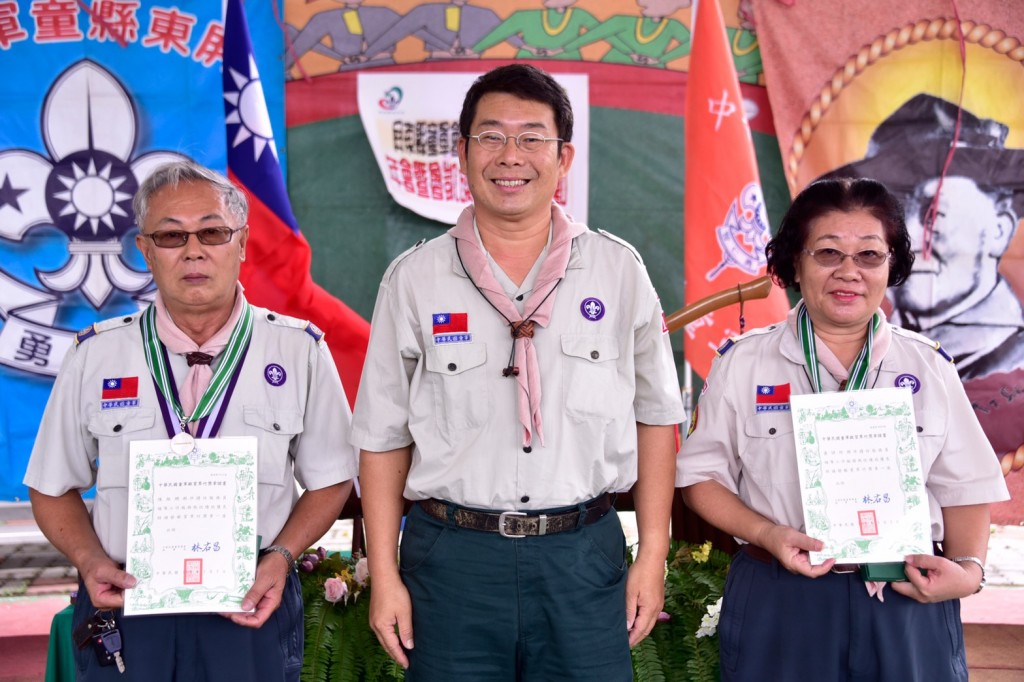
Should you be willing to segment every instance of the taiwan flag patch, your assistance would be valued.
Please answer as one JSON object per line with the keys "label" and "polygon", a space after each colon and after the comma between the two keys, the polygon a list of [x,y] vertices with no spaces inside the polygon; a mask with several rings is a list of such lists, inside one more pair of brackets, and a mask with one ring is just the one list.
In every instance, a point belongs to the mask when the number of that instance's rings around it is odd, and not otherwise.
{"label": "taiwan flag patch", "polygon": [[757,385],[755,403],[757,412],[769,411],[790,410],[789,400],[790,400],[790,384],[782,384],[780,385]]}
{"label": "taiwan flag patch", "polygon": [[448,313],[433,313],[432,318],[432,331],[435,344],[460,343],[470,342],[472,337],[468,329],[468,313]]}
{"label": "taiwan flag patch", "polygon": [[138,406],[138,377],[103,378],[101,398],[101,409],[109,409]]}

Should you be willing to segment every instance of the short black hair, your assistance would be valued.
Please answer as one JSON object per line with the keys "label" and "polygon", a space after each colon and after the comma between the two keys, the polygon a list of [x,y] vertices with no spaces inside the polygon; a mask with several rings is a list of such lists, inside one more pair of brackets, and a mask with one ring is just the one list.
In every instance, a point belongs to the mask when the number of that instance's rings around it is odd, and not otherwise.
{"label": "short black hair", "polygon": [[476,80],[467,92],[459,119],[460,135],[465,138],[469,137],[479,101],[484,95],[494,93],[505,93],[524,100],[540,102],[552,108],[559,137],[565,142],[571,142],[573,128],[573,114],[570,101],[564,88],[549,74],[529,64],[517,63],[496,68],[481,76]]}
{"label": "short black hair", "polygon": [[839,178],[833,177],[818,180],[809,185],[796,197],[783,218],[779,230],[766,247],[767,271],[780,286],[800,290],[796,280],[796,261],[805,247],[811,223],[816,219],[833,212],[846,213],[865,211],[880,221],[891,255],[888,286],[900,286],[909,275],[915,258],[906,225],[903,206],[894,194],[878,181],[866,178]]}

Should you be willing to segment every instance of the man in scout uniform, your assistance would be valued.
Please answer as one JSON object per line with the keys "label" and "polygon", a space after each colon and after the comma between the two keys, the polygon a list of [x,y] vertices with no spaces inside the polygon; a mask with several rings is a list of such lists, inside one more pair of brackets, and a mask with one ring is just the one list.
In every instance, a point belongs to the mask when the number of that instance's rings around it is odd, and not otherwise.
{"label": "man in scout uniform", "polygon": [[[330,353],[314,325],[249,305],[237,280],[248,234],[246,197],[223,176],[187,161],[158,167],[135,196],[134,209],[140,229],[136,239],[157,287],[155,302],[143,312],[98,323],[79,334],[54,385],[25,476],[36,521],[46,536],[78,569],[81,585],[73,619],[77,631],[100,613],[100,620],[114,618],[120,631],[126,672],[138,679],[299,679],[303,646],[303,608],[293,559],[327,531],[347,498],[356,469],[354,452],[346,445],[350,423],[348,405]],[[126,560],[130,442],[148,440],[179,442],[233,436],[257,437],[257,529],[260,551],[253,585],[241,602],[244,613],[122,617],[119,610],[137,579],[122,569]],[[77,654],[78,672],[86,679],[122,679],[114,666],[102,666],[89,642]],[[80,494],[95,484],[97,492],[91,516]]]}
{"label": "man in scout uniform", "polygon": [[[564,90],[548,75],[532,66],[516,64],[498,68],[479,78],[467,94],[460,119],[459,158],[474,200],[449,232],[398,257],[383,276],[374,313],[369,349],[353,423],[353,443],[361,448],[361,482],[373,587],[370,626],[412,680],[631,680],[629,647],[648,635],[662,607],[675,456],[675,433],[684,411],[659,299],[636,252],[621,240],[571,221],[553,201],[556,187],[573,163],[572,110]],[[635,563],[627,570],[624,537],[612,504],[614,492],[632,488],[641,542]],[[405,521],[399,562],[396,556],[404,500],[415,501]]]}

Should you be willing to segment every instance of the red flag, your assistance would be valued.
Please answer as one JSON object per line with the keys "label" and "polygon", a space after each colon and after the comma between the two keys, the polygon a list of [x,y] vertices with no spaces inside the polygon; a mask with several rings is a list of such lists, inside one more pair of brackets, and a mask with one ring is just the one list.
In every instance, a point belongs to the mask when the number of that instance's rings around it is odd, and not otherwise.
{"label": "red flag", "polygon": [[249,234],[246,257],[240,276],[250,302],[292,316],[310,320],[322,330],[336,364],[350,404],[354,403],[369,336],[369,323],[339,300],[314,283],[310,273],[311,248],[299,231],[288,198],[272,135],[262,89],[253,59],[248,27],[240,0],[228,0],[226,13],[223,58],[224,88],[228,149],[228,176],[245,191],[250,201]]}
{"label": "red flag", "polygon": [[[718,0],[700,0],[695,10],[686,106],[685,260],[685,304],[692,303],[720,290],[731,288],[765,274],[764,248],[770,236],[750,131],[744,115],[743,101]],[[698,374],[706,377],[717,347],[730,337],[739,333],[739,309],[734,307],[714,312],[686,326],[685,356]],[[789,307],[784,291],[776,286],[767,299],[745,302],[744,311],[747,329],[764,326],[784,318]]]}

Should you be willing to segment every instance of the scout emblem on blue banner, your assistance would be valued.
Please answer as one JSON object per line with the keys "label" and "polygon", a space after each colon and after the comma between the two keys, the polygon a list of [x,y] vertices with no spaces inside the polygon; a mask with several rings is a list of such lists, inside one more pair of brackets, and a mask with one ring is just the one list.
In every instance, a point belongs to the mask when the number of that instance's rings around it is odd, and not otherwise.
{"label": "scout emblem on blue banner", "polygon": [[[0,86],[0,290],[0,420],[9,426],[0,442],[0,500],[26,499],[20,482],[53,379],[80,329],[79,341],[97,333],[95,321],[137,312],[153,299],[153,280],[134,244],[137,227],[131,204],[135,191],[159,164],[187,157],[222,171],[227,167],[221,66],[224,26],[221,3],[197,1],[65,2],[34,0],[16,3],[0,2],[0,54],[6,67]],[[121,389],[103,388],[105,407],[130,406],[139,399],[130,377],[111,378],[122,382]],[[267,31],[280,35],[269,11],[261,25],[261,42],[279,58],[280,41],[264,40]],[[127,394],[109,399],[115,389]]]}

